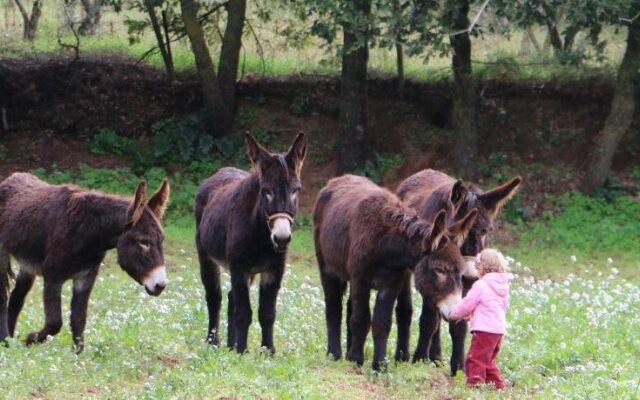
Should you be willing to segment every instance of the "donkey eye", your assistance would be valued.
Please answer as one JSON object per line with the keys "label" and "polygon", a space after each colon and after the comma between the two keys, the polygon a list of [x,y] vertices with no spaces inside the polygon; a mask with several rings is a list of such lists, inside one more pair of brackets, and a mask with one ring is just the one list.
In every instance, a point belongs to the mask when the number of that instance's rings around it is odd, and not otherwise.
{"label": "donkey eye", "polygon": [[267,200],[267,201],[271,202],[273,198],[273,192],[269,189],[262,189],[262,193],[263,195]]}

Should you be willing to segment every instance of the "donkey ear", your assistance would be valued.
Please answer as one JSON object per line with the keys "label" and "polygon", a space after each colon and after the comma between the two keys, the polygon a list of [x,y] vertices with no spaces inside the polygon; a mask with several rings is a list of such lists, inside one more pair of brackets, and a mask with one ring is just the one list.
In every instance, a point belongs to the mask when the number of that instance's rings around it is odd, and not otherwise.
{"label": "donkey ear", "polygon": [[478,198],[483,206],[488,210],[492,218],[495,218],[506,202],[514,196],[522,181],[522,177],[518,176],[510,181],[502,185],[495,188],[490,191],[478,196]]}
{"label": "donkey ear", "polygon": [[306,141],[304,133],[300,132],[297,136],[287,154],[285,158],[289,166],[295,170],[297,175],[300,175],[301,169],[305,158],[306,152]]}
{"label": "donkey ear", "polygon": [[422,245],[423,253],[431,254],[438,250],[445,233],[446,233],[446,229],[445,225],[446,221],[446,212],[444,209],[439,211],[435,218],[432,226],[431,231],[425,238]]}
{"label": "donkey ear", "polygon": [[252,135],[247,133],[245,136],[245,146],[247,154],[250,158],[251,162],[254,166],[258,165],[261,160],[269,156],[270,154],[265,148],[260,145]]}
{"label": "donkey ear", "polygon": [[141,217],[143,213],[145,205],[147,192],[147,186],[146,181],[141,181],[136,190],[134,199],[128,210],[128,217],[130,226],[135,226]]}
{"label": "donkey ear", "polygon": [[159,189],[158,189],[150,199],[147,204],[156,217],[160,220],[162,220],[166,207],[169,201],[170,191],[170,186],[167,178],[164,178]]}
{"label": "donkey ear", "polygon": [[453,225],[449,227],[450,237],[460,248],[468,234],[475,224],[478,211],[477,208],[473,208],[467,215]]}
{"label": "donkey ear", "polygon": [[454,187],[452,187],[450,200],[454,208],[454,212],[458,210],[462,204],[467,195],[468,191],[461,180],[455,182]]}

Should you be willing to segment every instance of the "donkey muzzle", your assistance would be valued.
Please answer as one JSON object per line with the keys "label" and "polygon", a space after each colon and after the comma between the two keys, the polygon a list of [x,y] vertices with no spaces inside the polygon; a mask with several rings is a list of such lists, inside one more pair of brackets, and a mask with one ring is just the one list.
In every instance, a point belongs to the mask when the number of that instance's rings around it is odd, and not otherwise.
{"label": "donkey muzzle", "polygon": [[437,306],[443,318],[448,321],[450,320],[451,313],[454,307],[461,301],[462,297],[461,292],[457,291],[450,294],[446,297],[437,303]]}
{"label": "donkey muzzle", "polygon": [[292,237],[293,217],[287,213],[276,213],[268,216],[268,224],[270,232],[270,237],[275,250],[279,252],[285,252]]}
{"label": "donkey muzzle", "polygon": [[156,296],[160,295],[162,291],[167,287],[168,281],[166,274],[166,268],[163,264],[162,266],[155,267],[143,281],[143,285],[146,291],[149,295]]}

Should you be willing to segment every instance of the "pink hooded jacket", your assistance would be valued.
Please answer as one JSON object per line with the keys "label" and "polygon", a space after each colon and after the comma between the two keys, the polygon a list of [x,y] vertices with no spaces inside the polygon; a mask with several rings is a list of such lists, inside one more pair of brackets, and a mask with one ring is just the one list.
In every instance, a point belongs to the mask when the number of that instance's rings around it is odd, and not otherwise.
{"label": "pink hooded jacket", "polygon": [[462,319],[470,316],[470,331],[479,331],[496,334],[504,334],[506,330],[506,320],[505,315],[508,304],[509,296],[509,290],[508,277],[506,273],[488,273],[473,284],[467,295],[453,309],[451,313],[451,319]]}

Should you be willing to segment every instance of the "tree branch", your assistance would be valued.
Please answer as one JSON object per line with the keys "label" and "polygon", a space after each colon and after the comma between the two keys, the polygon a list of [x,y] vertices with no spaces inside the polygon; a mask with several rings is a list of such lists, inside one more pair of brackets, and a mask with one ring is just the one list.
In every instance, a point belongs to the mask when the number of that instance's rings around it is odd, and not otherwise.
{"label": "tree branch", "polygon": [[[199,17],[197,22],[202,23],[211,15],[217,11],[221,8],[226,6],[228,4],[228,1],[219,4]],[[135,62],[136,67],[138,64],[157,52],[159,49],[158,45],[154,45],[148,50]],[[186,32],[183,32],[171,39],[168,43],[172,43],[180,40],[186,36]]]}
{"label": "tree branch", "polygon": [[634,21],[640,17],[640,12],[639,12],[632,18],[631,19],[625,18],[620,17],[619,20],[620,21],[624,23],[632,24]]}
{"label": "tree branch", "polygon": [[20,12],[25,20],[26,21],[30,20],[29,19],[29,15],[26,9],[23,5],[20,0],[15,0],[16,5],[17,5]]}
{"label": "tree branch", "polygon": [[475,27],[480,17],[484,12],[490,0],[485,0],[480,9],[474,18],[472,22],[468,28],[455,32],[450,36],[454,36],[466,33],[471,35],[471,33]]}
{"label": "tree branch", "polygon": [[253,36],[256,43],[256,47],[261,60],[262,68],[262,77],[264,77],[266,73],[266,63],[264,57],[264,51],[259,39],[252,26],[249,19],[246,19],[246,23],[250,30]]}

